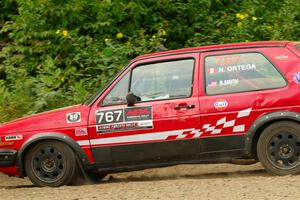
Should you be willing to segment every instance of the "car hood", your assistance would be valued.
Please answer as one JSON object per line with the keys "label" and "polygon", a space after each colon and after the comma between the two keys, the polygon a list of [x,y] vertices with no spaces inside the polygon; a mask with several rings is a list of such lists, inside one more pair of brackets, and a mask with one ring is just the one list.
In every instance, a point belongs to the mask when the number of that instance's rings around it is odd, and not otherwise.
{"label": "car hood", "polygon": [[[21,133],[35,131],[49,130],[65,128],[77,126],[86,126],[88,117],[89,110],[89,106],[85,105],[77,105],[73,106],[62,108],[41,113],[28,116],[6,123],[0,125],[0,134],[4,134]],[[72,123],[68,123],[67,119],[67,115],[71,113],[80,113],[80,120]]]}

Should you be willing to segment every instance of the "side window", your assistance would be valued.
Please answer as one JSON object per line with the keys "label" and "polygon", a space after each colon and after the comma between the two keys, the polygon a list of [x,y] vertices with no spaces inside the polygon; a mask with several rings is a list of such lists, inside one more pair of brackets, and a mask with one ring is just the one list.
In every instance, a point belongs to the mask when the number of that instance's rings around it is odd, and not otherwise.
{"label": "side window", "polygon": [[231,54],[225,55],[209,56],[205,58],[206,86],[206,93],[210,95],[217,94],[233,93],[238,92],[247,91],[262,90],[283,87],[286,85],[286,82],[280,73],[276,69],[262,54],[258,53],[243,53],[239,54]]}
{"label": "side window", "polygon": [[108,105],[123,104],[127,103],[126,102],[126,96],[128,92],[129,81],[130,73],[127,73],[113,88],[106,96],[102,102],[101,106],[102,105],[104,106]]}
{"label": "side window", "polygon": [[194,59],[188,59],[186,60],[181,60],[164,62],[142,65],[137,67],[133,69],[132,73],[131,86],[131,91],[138,97],[139,101],[148,101],[164,99],[183,98],[191,96],[194,64]]}

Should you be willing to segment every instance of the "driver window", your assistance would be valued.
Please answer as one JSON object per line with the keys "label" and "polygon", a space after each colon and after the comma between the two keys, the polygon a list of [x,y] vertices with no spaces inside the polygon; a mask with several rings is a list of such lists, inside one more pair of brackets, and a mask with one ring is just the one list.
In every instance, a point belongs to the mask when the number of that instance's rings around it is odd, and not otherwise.
{"label": "driver window", "polygon": [[132,72],[131,87],[131,91],[137,96],[140,101],[148,101],[165,99],[184,98],[191,96],[192,88],[192,84],[194,63],[194,59],[188,59],[186,60],[182,60],[163,62],[151,64],[144,65],[134,68]]}
{"label": "driver window", "polygon": [[127,73],[113,88],[106,96],[102,102],[103,103],[101,105],[105,106],[110,105],[122,104],[126,104],[126,96],[128,92],[129,78],[130,73]]}

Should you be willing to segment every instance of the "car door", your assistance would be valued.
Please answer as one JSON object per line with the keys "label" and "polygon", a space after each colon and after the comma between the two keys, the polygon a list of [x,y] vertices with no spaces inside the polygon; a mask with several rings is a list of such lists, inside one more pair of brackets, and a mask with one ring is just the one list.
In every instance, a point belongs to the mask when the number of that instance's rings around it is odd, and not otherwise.
{"label": "car door", "polygon": [[250,127],[259,116],[266,112],[276,111],[276,109],[281,109],[287,105],[287,99],[281,95],[287,93],[287,82],[275,64],[269,59],[276,56],[276,50],[279,54],[288,53],[282,48],[265,48],[249,49],[244,48],[242,49],[201,53],[201,76],[204,80],[199,88],[200,92],[201,128],[203,132],[203,141],[208,141],[206,145],[202,145],[202,152],[219,152],[239,150],[244,148],[246,136],[245,135]]}
{"label": "car door", "polygon": [[[120,165],[133,165],[141,163],[166,162],[170,162],[176,160],[187,159],[200,151],[199,142],[200,133],[197,131],[200,125],[199,110],[198,91],[197,87],[198,79],[199,53],[191,53],[170,56],[166,56],[140,60],[131,64],[99,98],[97,102],[92,106],[89,119],[89,131],[92,153],[96,163],[103,166]],[[126,100],[126,96],[129,91],[138,97],[138,101],[132,106],[128,106]]]}

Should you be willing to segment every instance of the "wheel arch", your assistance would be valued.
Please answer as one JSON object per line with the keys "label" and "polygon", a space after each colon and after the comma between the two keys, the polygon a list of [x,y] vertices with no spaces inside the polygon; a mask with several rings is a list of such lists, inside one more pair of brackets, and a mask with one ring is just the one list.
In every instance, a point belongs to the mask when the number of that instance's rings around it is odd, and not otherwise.
{"label": "wheel arch", "polygon": [[273,124],[280,121],[289,121],[296,122],[300,124],[300,113],[291,111],[278,111],[274,112],[268,113],[262,116],[255,120],[253,124],[250,127],[246,136],[245,145],[246,143],[246,154],[251,157],[256,157],[256,148],[258,140],[264,129]]}
{"label": "wheel arch", "polygon": [[30,148],[31,147],[36,144],[40,142],[52,140],[53,141],[58,141],[63,143],[68,146],[74,151],[78,158],[83,168],[83,169],[87,170],[87,169],[90,165],[89,159],[83,150],[78,143],[68,136],[60,133],[50,132],[46,132],[48,133],[40,133],[35,135],[29,139],[25,142],[23,144],[18,152],[17,159],[17,166],[20,176],[22,177],[26,176],[26,173],[24,169],[24,157]]}

